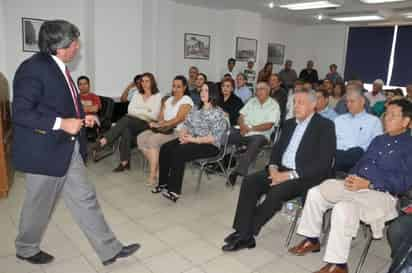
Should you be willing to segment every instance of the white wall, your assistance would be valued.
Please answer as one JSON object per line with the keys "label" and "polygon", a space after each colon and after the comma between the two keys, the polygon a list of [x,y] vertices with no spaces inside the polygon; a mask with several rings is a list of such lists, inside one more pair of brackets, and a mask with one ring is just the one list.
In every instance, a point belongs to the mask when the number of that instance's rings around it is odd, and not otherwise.
{"label": "white wall", "polygon": [[142,11],[142,1],[138,0],[122,0],[121,2],[110,0],[98,0],[94,2],[95,7],[94,22],[94,37],[95,85],[95,89],[98,94],[110,96],[120,96],[122,90],[128,83],[132,82],[134,76],[142,70],[142,57],[141,52],[144,41],[141,30],[142,21],[141,17]]}
{"label": "white wall", "polygon": [[[63,19],[68,20],[77,25],[81,33],[85,33],[85,21],[84,17],[85,8],[83,0],[60,1],[52,0],[39,0],[35,1],[27,0],[4,0],[5,7],[6,51],[6,74],[8,79],[12,80],[14,74],[19,64],[25,59],[32,55],[32,53],[22,51],[22,27],[21,18],[26,17],[44,19]],[[80,53],[76,60],[70,65],[74,77],[78,76],[86,71],[85,56],[84,48],[88,45],[83,43],[83,47],[80,51]]]}
{"label": "white wall", "polygon": [[0,44],[0,72],[3,72],[3,74],[7,74],[6,65],[6,43],[4,42],[6,38],[5,31],[5,15],[4,0],[0,0],[0,41],[2,41]]}
{"label": "white wall", "polygon": [[[111,0],[74,0],[70,1],[58,0],[0,0],[0,39],[7,43],[0,43],[0,67],[11,80],[18,65],[33,53],[22,52],[21,17],[29,17],[47,19],[61,18],[71,21],[80,28],[82,47],[79,58],[71,66],[75,78],[84,73],[92,79],[92,87],[98,94],[117,97],[136,74],[148,71],[155,74],[161,92],[165,93],[170,91],[172,78],[178,74],[187,75],[188,67],[195,65],[213,81],[220,80],[228,58],[235,56],[236,36],[258,39],[258,52],[256,70],[261,69],[266,61],[268,43],[280,43],[286,46],[285,57],[294,60],[294,67],[298,72],[305,66],[307,59],[313,59],[321,77],[327,72],[329,63],[336,63],[342,72],[346,39],[346,26],[301,26],[275,22],[256,13],[238,10],[218,10],[179,4],[171,0],[124,0],[120,2]],[[209,60],[184,59],[184,33],[197,33],[211,36],[211,52]],[[274,66],[274,72],[278,72],[282,66]],[[246,64],[238,62],[238,66],[243,68]],[[2,18],[5,22],[2,32]]]}

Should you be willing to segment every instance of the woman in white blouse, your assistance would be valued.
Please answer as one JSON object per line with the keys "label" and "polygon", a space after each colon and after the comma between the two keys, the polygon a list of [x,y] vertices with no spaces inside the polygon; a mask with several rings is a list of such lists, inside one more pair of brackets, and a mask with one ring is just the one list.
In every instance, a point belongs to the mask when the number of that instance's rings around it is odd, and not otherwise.
{"label": "woman in white blouse", "polygon": [[187,79],[183,76],[176,76],[173,81],[172,90],[172,94],[164,103],[160,113],[158,122],[149,123],[151,129],[139,134],[137,138],[138,148],[142,150],[149,163],[150,171],[147,183],[148,186],[153,186],[156,184],[159,162],[159,152],[161,145],[174,139],[178,136],[177,132],[181,127],[187,116],[193,106],[193,100],[186,94],[188,86]]}
{"label": "woman in white blouse", "polygon": [[141,88],[138,94],[134,95],[128,107],[128,114],[119,120],[114,127],[113,127],[98,140],[97,146],[94,152],[108,144],[112,143],[121,136],[119,149],[120,151],[120,164],[112,171],[119,172],[130,169],[130,158],[132,142],[140,133],[148,129],[150,123],[158,120],[161,106],[161,94],[160,94],[153,74],[149,73],[144,73],[141,79]]}

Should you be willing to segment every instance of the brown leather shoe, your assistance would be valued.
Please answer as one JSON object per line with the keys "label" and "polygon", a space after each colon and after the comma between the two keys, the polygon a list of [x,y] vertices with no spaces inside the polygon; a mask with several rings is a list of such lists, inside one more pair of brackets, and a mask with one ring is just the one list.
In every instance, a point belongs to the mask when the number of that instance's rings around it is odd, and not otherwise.
{"label": "brown leather shoe", "polygon": [[310,252],[319,252],[320,250],[320,244],[319,242],[315,244],[311,243],[308,239],[306,239],[304,240],[296,246],[289,249],[288,252],[297,256],[301,256],[305,255]]}
{"label": "brown leather shoe", "polygon": [[330,264],[328,263],[318,271],[314,272],[315,273],[348,273],[348,272],[347,268],[342,268],[334,264]]}

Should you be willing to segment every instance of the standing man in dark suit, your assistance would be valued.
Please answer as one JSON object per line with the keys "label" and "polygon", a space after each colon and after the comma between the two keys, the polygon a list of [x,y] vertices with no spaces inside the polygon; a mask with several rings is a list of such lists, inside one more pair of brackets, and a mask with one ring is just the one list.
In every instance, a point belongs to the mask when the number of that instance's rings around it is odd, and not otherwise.
{"label": "standing man in dark suit", "polygon": [[39,42],[40,53],[34,55],[22,63],[16,72],[13,84],[14,93],[13,106],[13,124],[14,134],[12,155],[15,168],[26,174],[26,196],[21,212],[19,230],[16,242],[17,258],[36,264],[45,264],[53,261],[53,256],[40,250],[39,245],[59,196],[61,193],[67,206],[104,265],[112,264],[118,258],[130,256],[139,248],[139,244],[124,246],[118,241],[106,222],[99,205],[93,185],[88,182],[85,177],[86,139],[84,126],[93,126],[93,118],[84,113],[77,90],[66,64],[73,60],[79,48],[79,32],[76,26],[64,20],[47,21],[40,27]]}
{"label": "standing man in dark suit", "polygon": [[[223,251],[235,251],[245,248],[252,248],[256,246],[254,236],[258,235],[262,227],[281,209],[283,202],[306,194],[308,190],[332,174],[332,162],[335,155],[336,145],[336,136],[333,122],[315,113],[316,95],[314,91],[294,93],[294,106],[295,118],[287,120],[284,125],[279,142],[274,146],[268,168],[245,178],[241,188],[233,227],[236,231],[225,238],[226,244],[222,247]],[[266,195],[264,201],[259,203],[262,195]]]}

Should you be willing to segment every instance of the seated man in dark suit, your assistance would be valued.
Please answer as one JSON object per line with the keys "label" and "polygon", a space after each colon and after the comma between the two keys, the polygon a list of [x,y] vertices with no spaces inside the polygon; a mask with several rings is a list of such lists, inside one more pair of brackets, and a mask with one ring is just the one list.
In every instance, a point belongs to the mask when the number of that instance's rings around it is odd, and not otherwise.
{"label": "seated man in dark suit", "polygon": [[[322,180],[332,175],[332,163],[336,149],[336,136],[333,122],[315,113],[316,95],[312,90],[308,92],[299,92],[294,95],[294,106],[295,118],[287,120],[284,125],[279,141],[273,149],[268,169],[263,170],[246,177],[242,184],[233,227],[236,231],[225,238],[226,244],[222,247],[223,251],[235,251],[244,248],[255,248],[254,236],[258,235],[260,230],[281,208],[283,202],[304,195],[312,187],[319,184]],[[264,201],[257,204],[263,195],[266,195]]]}

